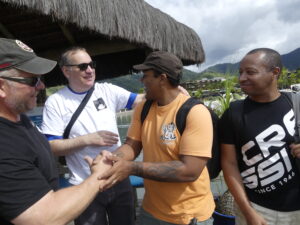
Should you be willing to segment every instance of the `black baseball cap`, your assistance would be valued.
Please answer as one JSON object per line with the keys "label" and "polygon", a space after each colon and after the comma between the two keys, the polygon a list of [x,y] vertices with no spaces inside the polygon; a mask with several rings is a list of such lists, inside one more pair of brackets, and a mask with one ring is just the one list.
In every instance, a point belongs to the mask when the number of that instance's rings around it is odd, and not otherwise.
{"label": "black baseball cap", "polygon": [[136,70],[142,71],[152,69],[157,70],[160,72],[165,73],[169,76],[175,79],[177,79],[181,77],[181,73],[182,71],[183,65],[180,59],[175,55],[171,53],[163,51],[156,51],[151,53],[146,57],[146,58],[143,64],[134,65],[133,68]]}
{"label": "black baseball cap", "polygon": [[37,75],[41,75],[49,72],[56,66],[56,61],[51,60],[40,57],[37,56],[31,48],[19,40],[8,39],[4,38],[0,38],[0,71],[5,70],[10,68],[14,68],[30,73]]}

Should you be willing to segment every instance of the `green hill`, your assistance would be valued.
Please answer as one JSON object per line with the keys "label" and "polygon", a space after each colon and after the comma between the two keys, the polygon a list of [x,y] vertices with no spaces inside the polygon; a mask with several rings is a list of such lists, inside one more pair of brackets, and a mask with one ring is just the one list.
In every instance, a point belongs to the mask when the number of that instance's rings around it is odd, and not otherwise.
{"label": "green hill", "polygon": [[[127,75],[109,79],[98,80],[98,82],[104,82],[111,83],[118,86],[123,88],[131,92],[138,93],[143,87],[143,85],[140,80],[141,80],[142,75],[140,74],[133,74],[131,75]],[[197,80],[201,79],[206,78],[210,79],[216,77],[224,76],[224,74],[217,73],[212,71],[207,71],[203,73],[198,73],[185,69],[184,68],[183,73],[182,82]],[[64,86],[58,86],[56,87],[47,88],[47,96],[48,96],[55,92]]]}
{"label": "green hill", "polygon": [[[140,80],[142,76],[141,74],[133,74],[131,75],[127,75],[111,79],[106,79],[98,81],[101,82],[106,82],[111,83],[124,88],[132,92],[138,92],[142,87],[143,89],[143,85]],[[209,72],[204,74],[198,73],[188,70],[184,69],[183,72],[182,82],[184,82],[190,80],[196,80],[204,78],[210,78],[220,75],[218,74]]]}
{"label": "green hill", "polygon": [[[299,61],[300,55],[300,48],[297,49],[289,53],[282,55],[281,54],[283,66],[289,70],[289,71],[293,71],[299,69],[300,67],[300,59]],[[213,66],[206,69],[203,73],[210,72],[222,73],[224,74],[226,73],[237,74],[239,66],[239,62],[237,63],[229,63],[217,64]]]}

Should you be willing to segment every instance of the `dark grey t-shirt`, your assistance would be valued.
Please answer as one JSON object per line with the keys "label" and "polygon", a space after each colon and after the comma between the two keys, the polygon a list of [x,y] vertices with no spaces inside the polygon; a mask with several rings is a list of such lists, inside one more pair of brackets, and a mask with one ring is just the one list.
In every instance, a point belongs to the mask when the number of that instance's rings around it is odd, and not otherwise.
{"label": "dark grey t-shirt", "polygon": [[56,165],[47,140],[32,124],[26,116],[22,116],[20,122],[14,123],[5,119],[0,117],[0,224],[12,224],[8,221],[16,217],[40,199],[51,190],[55,190],[58,189],[58,177]]}

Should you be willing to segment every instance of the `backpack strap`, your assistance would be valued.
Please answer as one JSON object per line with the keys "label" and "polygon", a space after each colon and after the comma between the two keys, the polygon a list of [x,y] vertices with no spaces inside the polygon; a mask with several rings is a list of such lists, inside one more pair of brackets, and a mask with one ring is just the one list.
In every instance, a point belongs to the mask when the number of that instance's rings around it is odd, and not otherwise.
{"label": "backpack strap", "polygon": [[238,146],[235,147],[240,148],[241,148],[241,141],[240,136],[244,128],[244,100],[236,100],[238,101],[231,102],[228,110],[229,116],[230,121],[232,121],[235,135],[235,142]]}
{"label": "backpack strap", "polygon": [[[300,104],[300,94],[298,91],[297,93],[293,93],[292,96],[293,107],[295,118],[295,131],[294,138],[296,143],[300,143]],[[300,160],[299,158],[295,158],[295,162],[299,173],[300,173]]]}
{"label": "backpack strap", "polygon": [[300,139],[300,104],[300,95],[299,93],[291,92],[281,92],[281,94],[285,97],[292,108],[293,108],[295,120],[295,133],[294,135],[295,141],[299,143]]}
{"label": "backpack strap", "polygon": [[299,143],[300,139],[300,94],[298,93],[292,93],[292,99],[293,107],[295,118],[295,136],[294,134],[295,138],[295,141]]}
{"label": "backpack strap", "polygon": [[[213,140],[211,152],[212,156],[207,162],[206,167],[207,167],[210,178],[211,179],[212,179],[216,178],[219,174],[221,170],[220,155],[219,143],[218,138],[218,123],[219,117],[215,114],[213,110],[208,107],[206,107],[209,111],[211,116],[213,128]],[[198,104],[202,104],[205,106],[201,101],[195,98],[189,98],[180,108],[177,113],[176,118],[176,125],[179,132],[182,135],[185,129],[187,116],[192,107]]]}
{"label": "backpack strap", "polygon": [[176,125],[179,132],[182,136],[182,134],[185,129],[186,123],[186,119],[188,114],[192,107],[198,104],[202,104],[202,102],[195,98],[191,97],[192,98],[187,99],[184,103],[179,109],[176,116]]}
{"label": "backpack strap", "polygon": [[143,107],[141,114],[141,123],[142,125],[144,121],[147,116],[153,102],[153,100],[146,100]]}
{"label": "backpack strap", "polygon": [[[186,119],[187,115],[192,107],[197,104],[203,104],[198,99],[194,98],[190,97],[192,98],[187,99],[184,103],[179,109],[176,115],[176,124],[177,128],[181,135],[182,135],[186,125]],[[143,107],[141,114],[141,123],[142,125],[147,116],[153,102],[153,100],[146,100]]]}
{"label": "backpack strap", "polygon": [[[217,130],[218,121],[218,117],[211,109],[207,107],[207,108],[210,112],[211,118],[212,116],[213,128],[213,135],[212,154],[212,158],[208,160],[207,164],[207,168],[211,179],[216,178],[219,174],[221,170],[220,158],[220,154],[219,147]],[[202,104],[204,105],[202,102],[195,98],[190,97],[192,98],[187,99],[179,109],[176,115],[176,126],[180,134],[182,135],[185,129],[187,116],[192,107],[198,104]],[[154,101],[148,100],[144,103],[144,105],[141,114],[141,123],[142,125],[144,121],[147,116],[148,113],[153,102]]]}

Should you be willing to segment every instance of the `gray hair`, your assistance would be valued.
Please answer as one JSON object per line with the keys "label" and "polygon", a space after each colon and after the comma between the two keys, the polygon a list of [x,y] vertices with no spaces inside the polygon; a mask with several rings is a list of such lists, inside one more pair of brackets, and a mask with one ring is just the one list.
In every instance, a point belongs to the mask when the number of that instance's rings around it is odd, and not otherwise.
{"label": "gray hair", "polygon": [[79,51],[87,52],[85,48],[78,46],[74,46],[72,47],[71,47],[67,49],[62,53],[58,62],[58,64],[60,67],[61,68],[66,65],[71,64],[70,60],[69,62],[69,57]]}
{"label": "gray hair", "polygon": [[0,77],[5,76],[10,77],[18,75],[19,73],[18,69],[12,68],[8,69],[5,70],[1,71],[0,72]]}

